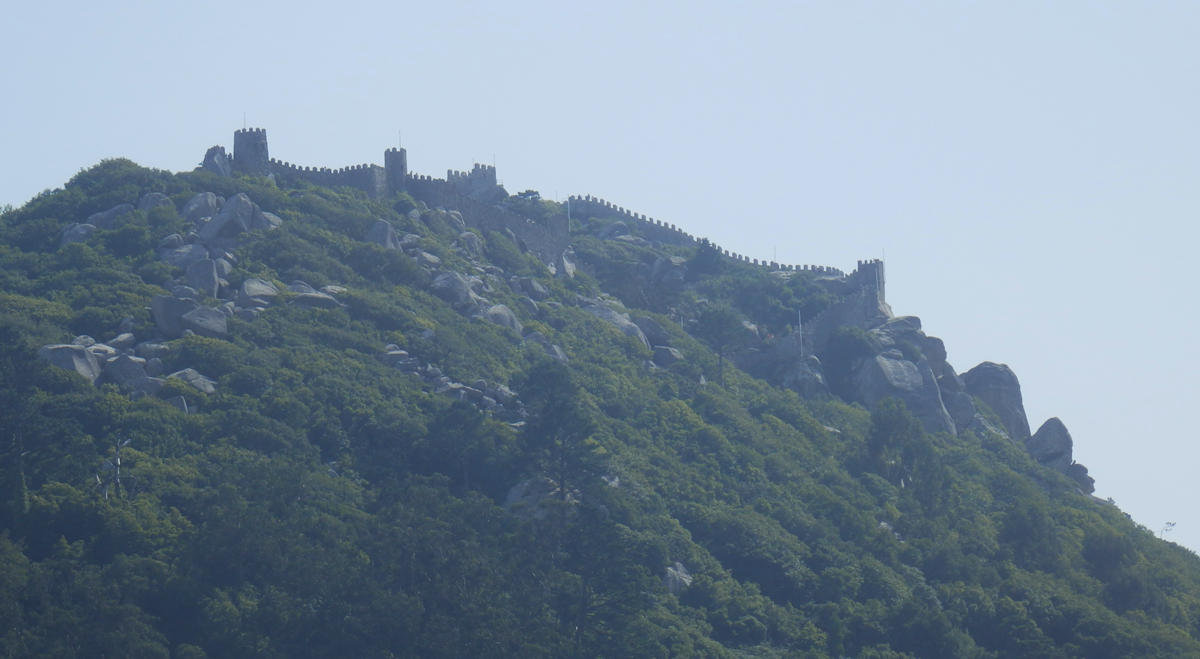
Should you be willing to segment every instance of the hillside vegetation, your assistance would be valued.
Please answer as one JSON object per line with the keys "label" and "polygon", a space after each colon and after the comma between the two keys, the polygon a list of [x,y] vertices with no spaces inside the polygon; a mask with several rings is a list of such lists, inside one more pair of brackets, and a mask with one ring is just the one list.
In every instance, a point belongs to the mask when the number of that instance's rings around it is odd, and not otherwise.
{"label": "hillside vegetation", "polygon": [[[111,159],[0,218],[0,657],[271,658],[635,657],[1088,658],[1200,656],[1200,560],[1090,497],[1000,433],[981,428],[929,435],[901,401],[889,398],[869,410],[831,397],[807,399],[738,370],[730,358],[744,346],[744,319],[764,342],[787,336],[798,311],[811,318],[840,299],[807,271],[785,277],[717,258],[705,250],[600,239],[608,220],[575,218],[573,244],[580,268],[570,277],[555,274],[500,232],[465,239],[453,216],[401,195],[376,202],[351,189],[280,188],[265,178],[162,172]],[[279,292],[261,311],[227,314],[227,336],[161,337],[150,307],[185,270],[161,261],[161,241],[190,229],[180,210],[203,191],[230,199],[241,193],[281,224],[240,233],[224,291],[261,279]],[[40,358],[37,350],[86,335],[103,344],[127,333],[154,346],[163,374],[152,392],[103,377],[98,383]],[[660,355],[596,310],[653,318],[678,354]],[[150,192],[173,202],[122,214],[80,241],[62,243],[65,230],[121,203],[137,205]],[[364,239],[380,218],[422,252],[416,256]],[[685,265],[686,279],[671,286],[643,274],[669,256]],[[461,301],[433,285],[447,272],[477,277]],[[472,295],[510,310],[517,325],[472,306]],[[336,304],[309,298],[297,282],[329,291]],[[513,200],[541,213],[558,213],[556,204]],[[202,292],[196,303],[213,308],[224,301]],[[189,368],[207,381],[165,376]],[[120,482],[111,467],[120,445]],[[533,307],[522,298],[540,288]]]}

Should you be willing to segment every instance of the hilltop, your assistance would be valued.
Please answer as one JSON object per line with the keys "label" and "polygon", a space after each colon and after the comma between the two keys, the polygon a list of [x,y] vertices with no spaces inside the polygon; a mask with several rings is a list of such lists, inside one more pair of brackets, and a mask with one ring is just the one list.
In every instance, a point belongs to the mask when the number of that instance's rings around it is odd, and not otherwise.
{"label": "hilltop", "polygon": [[257,657],[659,657],[1090,657],[1200,656],[1200,561],[1093,496],[1092,476],[1072,459],[1072,437],[1058,418],[1031,432],[1016,373],[988,361],[958,374],[945,343],[887,305],[884,263],[861,260],[854,270],[759,261],[588,194],[551,202],[531,189],[511,196],[487,165],[437,178],[409,172],[403,149],[387,149],[383,166],[304,167],[270,158],[265,130],[237,131],[232,155],[215,146],[193,173],[154,171],[124,160],[107,160],[0,217],[0,390],[4,456],[0,548],[0,654],[7,656]]}

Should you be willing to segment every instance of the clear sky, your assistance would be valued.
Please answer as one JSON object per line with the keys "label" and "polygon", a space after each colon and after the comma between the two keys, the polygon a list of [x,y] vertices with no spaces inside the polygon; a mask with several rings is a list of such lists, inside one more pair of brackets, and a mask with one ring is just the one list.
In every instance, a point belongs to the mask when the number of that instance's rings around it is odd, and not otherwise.
{"label": "clear sky", "polygon": [[1200,189],[1200,4],[1193,2],[606,2],[179,2],[105,2],[9,3],[0,49],[0,204],[19,204],[107,157],[123,157],[168,170],[191,170],[215,143],[232,148],[232,131],[247,123],[268,129],[271,155],[297,164],[332,167],[379,162],[402,130],[412,170],[435,175],[494,160],[509,192],[537,188],[547,197],[591,193],[754,257],[853,269],[857,260],[887,255],[888,299],[897,314],[921,316],[927,332],[945,339],[951,363],[961,372],[986,359],[1009,364],[1020,377],[1031,427],[1058,415],[1075,436],[1075,456],[1097,480],[1098,491],[1152,530],[1177,521],[1168,538],[1200,550],[1193,471],[1200,462],[1195,416],[1200,360],[1189,342],[1199,327],[1195,288]]}

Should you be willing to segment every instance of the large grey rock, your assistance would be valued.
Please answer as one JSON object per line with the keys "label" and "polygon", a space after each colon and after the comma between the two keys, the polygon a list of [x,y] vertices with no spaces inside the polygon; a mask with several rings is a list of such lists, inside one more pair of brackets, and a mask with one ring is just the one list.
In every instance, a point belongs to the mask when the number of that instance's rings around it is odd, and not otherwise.
{"label": "large grey rock", "polygon": [[151,376],[143,379],[134,386],[136,390],[151,396],[156,396],[165,384],[165,379]]}
{"label": "large grey rock", "polygon": [[273,302],[279,293],[277,288],[270,282],[256,278],[245,279],[239,289],[237,297],[237,305],[246,308],[250,308],[258,306],[267,306]]}
{"label": "large grey rock", "polygon": [[651,268],[650,277],[652,282],[668,287],[678,289],[684,286],[687,274],[686,259],[677,256],[659,257]]}
{"label": "large grey rock", "polygon": [[493,305],[484,312],[485,317],[491,322],[513,330],[519,335],[521,334],[523,327],[511,309],[504,305]]}
{"label": "large grey rock", "polygon": [[181,212],[181,215],[187,220],[194,223],[205,217],[212,217],[216,215],[220,205],[217,195],[211,192],[206,192],[195,195],[187,202]]}
{"label": "large grey rock", "polygon": [[244,193],[240,193],[226,200],[219,211],[212,218],[197,229],[198,236],[202,242],[208,242],[223,234],[232,235],[253,230],[255,213],[262,213]]}
{"label": "large grey rock", "polygon": [[962,393],[966,392],[966,388],[965,384],[960,376],[956,374],[955,370],[949,362],[943,360],[942,365],[941,372],[935,371],[938,381],[939,387],[942,391],[944,395],[948,393]]}
{"label": "large grey rock", "polygon": [[294,297],[289,303],[294,306],[302,308],[338,309],[342,305],[332,296],[315,291],[311,293],[302,293]]}
{"label": "large grey rock", "polygon": [[440,267],[442,262],[440,258],[433,254],[423,251],[419,251],[415,256],[416,259],[419,265],[426,267],[435,269]]}
{"label": "large grey rock", "polygon": [[556,268],[556,276],[563,278],[573,278],[577,268],[574,262],[575,254],[573,250],[567,249],[558,257],[555,264]]}
{"label": "large grey rock", "polygon": [[186,268],[197,261],[208,258],[208,250],[202,245],[194,243],[171,249],[164,249],[159,251],[159,260],[175,267]]}
{"label": "large grey rock", "polygon": [[384,219],[377,219],[364,236],[363,241],[365,242],[377,244],[389,250],[397,250],[401,249],[400,242],[392,225]]}
{"label": "large grey rock", "polygon": [[549,500],[560,501],[569,504],[577,504],[580,497],[578,491],[572,490],[564,492],[554,480],[543,477],[521,482],[511,488],[507,494],[503,506],[511,514],[528,519],[540,520],[545,518],[553,507],[544,503]]}
{"label": "large grey rock", "polygon": [[440,274],[435,278],[431,286],[431,293],[449,303],[456,306],[467,301],[473,301],[478,298],[473,291],[469,279],[460,273],[451,271]]}
{"label": "large grey rock", "polygon": [[675,562],[673,566],[667,568],[663,578],[663,582],[669,592],[674,595],[677,595],[692,583],[693,579],[688,570],[680,562]]}
{"label": "large grey rock", "polygon": [[125,354],[118,357],[107,364],[103,371],[105,379],[118,385],[137,388],[147,376],[144,368],[146,363],[144,359]]}
{"label": "large grey rock", "polygon": [[467,227],[462,215],[457,211],[452,211],[447,212],[447,223],[460,234],[466,231]]}
{"label": "large grey rock", "polygon": [[101,373],[101,367],[96,358],[85,346],[70,344],[46,345],[39,349],[39,356],[54,366],[75,372],[94,383]]}
{"label": "large grey rock", "polygon": [[1023,442],[1030,437],[1030,429],[1024,408],[1020,386],[1016,375],[1007,365],[988,362],[983,362],[962,376],[968,394],[979,398],[998,415],[1006,431],[1014,441]]}
{"label": "large grey rock", "polygon": [[208,149],[201,166],[204,170],[222,177],[231,177],[233,170],[231,161],[223,146],[215,146]]}
{"label": "large grey rock", "polygon": [[214,261],[214,265],[218,279],[226,279],[232,271],[233,267],[230,262],[223,258],[219,258]]}
{"label": "large grey rock", "polygon": [[481,256],[483,252],[483,241],[478,235],[472,232],[462,232],[459,237],[459,243],[470,256],[477,258]]}
{"label": "large grey rock", "polygon": [[97,364],[102,368],[109,362],[116,358],[120,353],[115,349],[105,344],[95,344],[87,347],[87,351],[93,355],[97,361]]}
{"label": "large grey rock", "polygon": [[216,264],[213,260],[206,258],[196,261],[188,266],[184,279],[187,285],[209,297],[216,297],[219,287],[220,278],[217,272]]}
{"label": "large grey rock", "polygon": [[628,226],[622,221],[616,221],[601,231],[597,236],[599,239],[609,239],[624,235],[628,235],[629,231]]}
{"label": "large grey rock", "polygon": [[183,236],[179,234],[172,234],[163,238],[155,249],[160,250],[176,249],[183,246],[185,243]]}
{"label": "large grey rock", "polygon": [[659,367],[667,367],[684,359],[681,353],[676,348],[665,346],[653,346],[654,355],[653,360]]}
{"label": "large grey rock", "polygon": [[[553,358],[565,364],[569,362],[568,357],[560,346],[551,343],[545,335],[537,330],[524,336],[522,340],[540,345],[546,353]],[[507,400],[501,400],[502,403],[507,403]]]}
{"label": "large grey rock", "polygon": [[317,293],[318,291],[306,283],[300,280],[296,280],[287,286],[288,291],[298,294],[310,294]]}
{"label": "large grey rock", "polygon": [[419,246],[422,240],[421,236],[411,233],[407,233],[400,237],[400,245],[402,250],[407,250],[415,248]]}
{"label": "large grey rock", "polygon": [[168,196],[164,194],[156,192],[144,194],[138,203],[137,210],[147,212],[154,208],[161,207],[170,207],[174,210],[174,204]]}
{"label": "large grey rock", "polygon": [[106,211],[94,214],[88,217],[86,223],[94,226],[102,230],[109,230],[113,228],[117,219],[126,214],[135,211],[134,207],[130,204],[120,204]]}
{"label": "large grey rock", "polygon": [[536,317],[540,314],[540,310],[536,302],[531,298],[526,296],[522,296],[517,301],[520,308],[531,316]]}
{"label": "large grey rock", "polygon": [[673,344],[670,334],[657,321],[650,317],[646,316],[641,316],[633,319],[633,321],[643,333],[652,346],[672,346]]}
{"label": "large grey rock", "polygon": [[152,298],[151,309],[153,318],[160,332],[167,338],[178,338],[182,332],[181,318],[198,307],[197,303],[191,300],[183,299],[168,295],[163,295]]}
{"label": "large grey rock", "polygon": [[1065,426],[1058,418],[1054,417],[1047,420],[1025,443],[1025,447],[1028,453],[1039,463],[1061,473],[1066,473],[1068,467],[1072,465],[1073,441],[1069,432]]}
{"label": "large grey rock", "polygon": [[955,436],[957,427],[942,403],[936,381],[927,360],[923,358],[916,363],[900,358],[878,355],[872,358],[857,360],[851,380],[855,390],[855,398],[871,409],[884,398],[895,397],[904,402],[910,413],[919,420],[926,431],[931,433],[946,432]]}
{"label": "large grey rock", "polygon": [[138,356],[148,360],[165,357],[170,354],[170,345],[159,343],[144,342],[139,344],[135,348],[135,352]]}
{"label": "large grey rock", "polygon": [[630,320],[628,315],[620,313],[603,304],[588,305],[584,310],[601,319],[611,324],[628,336],[635,338],[647,348],[651,347],[646,337],[640,328]]}
{"label": "large grey rock", "polygon": [[94,225],[88,224],[73,224],[64,230],[60,244],[60,248],[68,244],[78,242],[84,242],[98,229]]}
{"label": "large grey rock", "polygon": [[171,295],[177,298],[199,302],[203,299],[203,294],[198,290],[186,285],[180,285],[172,287]]}
{"label": "large grey rock", "polygon": [[1085,494],[1092,494],[1095,490],[1095,479],[1089,476],[1087,467],[1081,464],[1073,463],[1066,470],[1065,475],[1073,479],[1079,486],[1081,491]]}
{"label": "large grey rock", "polygon": [[228,339],[227,316],[216,309],[205,307],[198,307],[180,317],[180,325],[183,330],[190,330],[198,335],[210,338],[223,339]]}
{"label": "large grey rock", "polygon": [[784,363],[784,369],[781,381],[784,387],[792,389],[808,400],[826,400],[832,395],[823,374],[823,367],[818,358],[812,354],[801,359],[797,353]]}
{"label": "large grey rock", "polygon": [[193,369],[189,368],[170,374],[168,378],[180,379],[199,391],[208,394],[214,393],[216,389],[216,383],[212,380],[200,374]]}
{"label": "large grey rock", "polygon": [[957,429],[963,429],[972,426],[976,415],[975,407],[970,396],[964,392],[951,393],[942,390],[941,394],[944,406],[954,422]]}
{"label": "large grey rock", "polygon": [[118,335],[117,337],[109,341],[108,340],[108,345],[118,351],[124,351],[134,347],[137,342],[135,336],[131,333],[126,332]]}
{"label": "large grey rock", "polygon": [[96,343],[95,339],[87,335],[79,335],[72,340],[71,345],[78,345],[86,348],[97,344]]}
{"label": "large grey rock", "polygon": [[259,211],[256,205],[256,211],[253,218],[252,230],[273,230],[281,226],[283,222],[281,218],[269,212]]}
{"label": "large grey rock", "polygon": [[520,277],[520,285],[524,293],[536,301],[545,301],[550,295],[549,291],[541,284],[534,279],[529,277]]}

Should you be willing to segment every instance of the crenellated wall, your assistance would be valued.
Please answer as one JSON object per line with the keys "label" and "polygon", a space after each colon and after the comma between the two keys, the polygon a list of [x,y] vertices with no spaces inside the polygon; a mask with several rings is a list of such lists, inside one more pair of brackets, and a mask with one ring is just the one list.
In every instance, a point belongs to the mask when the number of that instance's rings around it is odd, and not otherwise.
{"label": "crenellated wall", "polygon": [[[508,195],[498,183],[495,167],[476,163],[468,173],[449,169],[445,180],[408,172],[406,150],[392,147],[384,152],[384,166],[365,164],[336,169],[304,167],[270,158],[265,129],[254,128],[235,131],[233,166],[235,171],[264,176],[271,175],[284,184],[301,180],[327,187],[349,187],[361,190],[377,200],[405,190],[428,205],[459,211],[468,226],[485,232],[510,230],[528,250],[547,263],[555,261],[570,244],[569,221],[564,218],[553,219],[544,225],[492,204]],[[571,217],[591,217],[623,221],[647,240],[687,247],[699,245],[698,239],[674,225],[656,220],[587,194],[567,198]],[[713,245],[718,253],[735,261],[784,272],[810,272],[824,279],[841,279],[857,288],[877,290],[881,303],[885,298],[884,264],[881,260],[859,261],[857,269],[849,275],[834,267],[811,265],[792,265],[756,259]]]}
{"label": "crenellated wall", "polygon": [[269,173],[275,176],[276,180],[282,183],[300,180],[327,187],[349,187],[365,191],[373,198],[384,198],[392,192],[389,188],[389,178],[386,168],[372,164],[364,164],[337,169],[302,167],[270,158],[269,165]]}
{"label": "crenellated wall", "polygon": [[[637,230],[645,239],[680,246],[695,246],[699,241],[693,236],[670,224],[628,210],[601,199],[589,196],[571,196],[568,201],[572,217],[590,217],[621,220]],[[826,266],[780,264],[773,261],[753,259],[744,255],[734,253],[713,244],[713,248],[724,256],[736,261],[782,271],[803,271],[812,272],[822,277],[846,278],[845,273],[838,269]]]}

